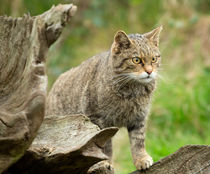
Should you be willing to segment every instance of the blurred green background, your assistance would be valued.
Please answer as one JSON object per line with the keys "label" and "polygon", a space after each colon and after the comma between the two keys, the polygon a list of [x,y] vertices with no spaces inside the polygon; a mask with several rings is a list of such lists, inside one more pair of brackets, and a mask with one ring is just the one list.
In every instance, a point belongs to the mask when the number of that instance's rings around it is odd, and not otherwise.
{"label": "blurred green background", "polygon": [[[0,15],[6,14],[16,17],[28,12],[32,15],[37,15],[49,9],[53,4],[64,3],[73,3],[78,6],[78,10],[68,26],[64,30],[60,38],[50,49],[48,56],[48,62],[49,90],[57,77],[63,72],[79,64],[84,60],[102,51],[108,50],[110,48],[115,32],[120,29],[128,33],[141,33],[149,31],[158,26],[163,25],[160,42],[160,49],[162,53],[162,66],[160,72],[161,77],[158,83],[158,87],[154,95],[151,113],[148,121],[146,142],[147,150],[156,161],[175,151],[180,147],[187,144],[210,144],[210,0],[116,0],[56,0],[0,0]],[[116,174],[126,174],[135,170],[131,159],[129,143],[126,130],[122,129],[114,139],[114,163]]]}

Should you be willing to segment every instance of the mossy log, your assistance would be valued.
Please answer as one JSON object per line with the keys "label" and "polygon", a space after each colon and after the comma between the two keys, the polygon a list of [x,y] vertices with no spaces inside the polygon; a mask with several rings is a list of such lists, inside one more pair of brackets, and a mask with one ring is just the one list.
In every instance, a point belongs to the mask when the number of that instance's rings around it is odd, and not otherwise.
{"label": "mossy log", "polygon": [[136,171],[129,174],[210,174],[210,146],[204,145],[188,145],[182,147],[176,152],[160,160],[152,165],[148,170],[144,171]]}
{"label": "mossy log", "polygon": [[101,130],[100,131],[99,127],[90,122],[87,116],[80,115],[75,115],[71,116],[51,116],[45,119],[39,131],[37,136],[30,147],[22,158],[5,173],[16,174],[43,174],[47,173],[54,174],[86,174],[89,168],[94,164],[100,161],[104,160],[109,158],[102,152],[102,147],[106,141],[112,137],[116,133],[118,129],[113,127]]}
{"label": "mossy log", "polygon": [[27,14],[20,18],[15,18],[4,16],[0,16],[0,173],[10,166],[11,164],[15,162],[23,155],[25,151],[30,145],[35,137],[40,126],[43,120],[45,109],[45,101],[47,82],[47,77],[45,71],[45,67],[46,55],[51,44],[53,44],[58,38],[63,28],[70,18],[76,11],[76,6],[71,4],[67,5],[59,5],[40,15],[35,17],[31,17]]}

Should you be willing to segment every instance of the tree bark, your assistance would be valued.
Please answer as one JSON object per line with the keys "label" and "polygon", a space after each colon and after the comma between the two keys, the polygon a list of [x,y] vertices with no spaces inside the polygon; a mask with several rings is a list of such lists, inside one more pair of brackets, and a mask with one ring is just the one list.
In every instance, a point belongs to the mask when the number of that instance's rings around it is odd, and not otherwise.
{"label": "tree bark", "polygon": [[144,171],[136,171],[129,174],[210,174],[210,146],[200,145],[188,145],[182,147],[176,152],[160,160],[152,165],[148,170]]}
{"label": "tree bark", "polygon": [[102,151],[102,147],[106,141],[116,133],[118,129],[116,128],[109,128],[101,130],[100,131],[99,127],[90,122],[87,116],[80,115],[74,115],[70,116],[51,116],[50,118],[46,118],[41,126],[37,136],[31,146],[20,160],[10,168],[4,173],[17,174],[43,174],[47,173],[54,174],[86,174],[88,169],[94,164],[100,161],[108,158]]}
{"label": "tree bark", "polygon": [[60,5],[53,7],[48,11],[41,15],[34,17],[26,15],[21,18],[14,19],[10,17],[0,16],[0,95],[0,173],[10,166],[10,165],[18,160],[29,146],[35,137],[44,117],[46,89],[47,85],[47,77],[45,73],[45,66],[46,56],[49,46],[55,42],[61,33],[62,29],[76,11],[76,7],[71,4],[69,5]]}

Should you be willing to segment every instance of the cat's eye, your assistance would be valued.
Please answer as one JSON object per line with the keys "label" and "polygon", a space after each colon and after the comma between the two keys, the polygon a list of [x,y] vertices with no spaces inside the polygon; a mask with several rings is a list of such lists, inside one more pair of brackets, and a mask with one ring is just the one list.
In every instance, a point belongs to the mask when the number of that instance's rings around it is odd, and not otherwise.
{"label": "cat's eye", "polygon": [[136,57],[132,58],[133,63],[137,64],[141,64],[142,62],[142,61],[139,57]]}
{"label": "cat's eye", "polygon": [[152,63],[154,63],[158,60],[157,59],[156,57],[152,57]]}

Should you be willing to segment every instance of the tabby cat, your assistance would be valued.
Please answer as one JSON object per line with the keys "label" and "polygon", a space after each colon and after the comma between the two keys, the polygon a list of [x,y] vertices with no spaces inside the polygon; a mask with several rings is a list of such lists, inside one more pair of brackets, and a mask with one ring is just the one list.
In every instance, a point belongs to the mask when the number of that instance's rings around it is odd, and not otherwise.
{"label": "tabby cat", "polygon": [[[47,103],[47,108],[46,115],[52,115],[81,114],[87,115],[91,120],[94,123],[102,129],[103,128],[115,126],[116,127],[126,127],[128,131],[131,145],[133,161],[137,169],[144,169],[148,168],[152,165],[153,161],[146,151],[144,142],[145,140],[145,125],[150,106],[152,94],[155,88],[155,83],[161,59],[160,51],[158,47],[159,43],[159,36],[163,26],[161,26],[145,34],[131,34],[127,35],[124,31],[118,31],[115,36],[113,43],[109,51],[96,55],[82,63],[80,66],[73,68],[61,75],[54,84],[48,96]],[[107,155],[112,158],[111,141],[105,145],[104,150]]]}

